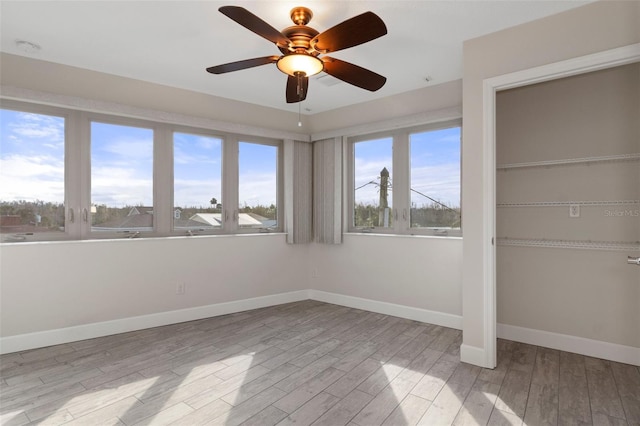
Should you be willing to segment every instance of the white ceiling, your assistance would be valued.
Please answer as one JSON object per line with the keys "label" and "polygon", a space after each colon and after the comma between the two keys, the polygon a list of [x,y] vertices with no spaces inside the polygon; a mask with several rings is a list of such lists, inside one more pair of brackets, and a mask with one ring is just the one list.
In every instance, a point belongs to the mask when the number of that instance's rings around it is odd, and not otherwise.
{"label": "white ceiling", "polygon": [[[222,75],[205,73],[205,67],[244,59],[279,54],[275,46],[221,14],[217,9],[224,5],[241,5],[280,31],[292,24],[288,13],[295,5],[312,8],[314,16],[309,25],[321,32],[349,18],[369,10],[379,15],[387,25],[388,34],[371,42],[331,54],[335,57],[367,68],[387,77],[386,86],[374,93],[343,83],[327,85],[327,80],[336,80],[323,73],[311,78],[307,99],[302,103],[303,113],[311,114],[409,91],[462,78],[462,41],[583,5],[589,1],[544,1],[540,0],[466,1],[326,1],[319,0],[243,1],[0,1],[0,29],[1,51],[186,89],[289,111],[298,111],[298,104],[287,104],[284,97],[286,78],[273,64]],[[18,48],[15,40],[25,40],[41,46],[40,52],[30,53]]]}

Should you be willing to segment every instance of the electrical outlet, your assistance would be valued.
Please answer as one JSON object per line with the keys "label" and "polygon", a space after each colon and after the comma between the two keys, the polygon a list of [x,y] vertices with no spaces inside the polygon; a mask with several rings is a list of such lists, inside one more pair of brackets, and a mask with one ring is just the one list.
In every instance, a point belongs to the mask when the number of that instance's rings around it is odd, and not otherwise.
{"label": "electrical outlet", "polygon": [[319,276],[319,272],[317,268],[313,268],[311,274],[312,278],[318,278]]}
{"label": "electrical outlet", "polygon": [[178,282],[176,286],[176,295],[184,295],[186,291],[186,284],[183,282]]}
{"label": "electrical outlet", "polygon": [[573,204],[569,206],[569,217],[572,218],[579,218],[580,216],[580,205],[576,204]]}

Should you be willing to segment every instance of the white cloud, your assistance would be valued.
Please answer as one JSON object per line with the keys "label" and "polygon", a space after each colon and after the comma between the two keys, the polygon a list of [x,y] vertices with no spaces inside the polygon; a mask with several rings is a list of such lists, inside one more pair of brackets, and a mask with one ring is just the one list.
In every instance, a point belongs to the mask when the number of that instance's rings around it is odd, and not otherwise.
{"label": "white cloud", "polygon": [[123,137],[112,140],[107,143],[98,145],[97,156],[100,156],[100,151],[107,152],[121,158],[124,162],[130,163],[132,161],[152,161],[153,157],[153,141],[152,139]]}
{"label": "white cloud", "polygon": [[271,173],[261,174],[251,174],[247,173],[240,176],[239,183],[239,202],[240,206],[247,205],[251,207],[258,205],[268,206],[277,203],[276,197],[277,191],[277,181],[275,175]]}
{"label": "white cloud", "polygon": [[199,153],[187,152],[180,147],[176,146],[174,148],[174,163],[182,165],[187,164],[191,165],[202,164],[208,164],[213,165],[220,164],[220,153],[205,153],[207,154]]}
{"label": "white cloud", "polygon": [[18,155],[10,155],[0,158],[0,200],[7,201],[27,200],[31,201],[38,200],[63,203],[64,199],[64,163],[57,158],[44,156],[33,157]]}
{"label": "white cloud", "polygon": [[9,128],[12,134],[11,139],[15,141],[22,141],[22,139],[48,139],[49,145],[58,148],[64,143],[64,118],[28,113],[18,113],[18,120],[10,123]]}
{"label": "white cloud", "polygon": [[[451,163],[435,166],[428,166],[411,169],[411,185],[412,189],[416,190],[449,206],[457,208],[460,204],[460,167],[458,163]],[[419,205],[422,203],[428,204],[432,201],[412,191],[412,200]]]}
{"label": "white cloud", "polygon": [[144,205],[152,205],[153,184],[151,174],[146,175],[139,170],[127,168],[113,167],[97,167],[92,169],[91,190],[92,203],[97,204],[105,204],[111,206],[120,207],[143,204]]}
{"label": "white cloud", "polygon": [[175,180],[174,187],[174,206],[187,207],[197,206],[210,207],[209,201],[215,197],[221,204],[221,183],[220,179],[211,181],[178,179],[180,180]]}
{"label": "white cloud", "polygon": [[[393,183],[392,164],[392,160],[389,156],[388,158],[378,158],[373,161],[368,161],[357,158],[355,160],[355,188],[359,188],[355,193],[356,199],[356,203],[375,204],[379,204],[379,194],[380,174],[384,167],[390,172],[391,185]],[[391,205],[393,196],[392,191],[390,191],[387,199]],[[375,182],[370,185],[369,182]]]}
{"label": "white cloud", "polygon": [[202,136],[196,136],[195,139],[195,143],[199,148],[207,150],[212,150],[221,146],[221,141],[220,139]]}

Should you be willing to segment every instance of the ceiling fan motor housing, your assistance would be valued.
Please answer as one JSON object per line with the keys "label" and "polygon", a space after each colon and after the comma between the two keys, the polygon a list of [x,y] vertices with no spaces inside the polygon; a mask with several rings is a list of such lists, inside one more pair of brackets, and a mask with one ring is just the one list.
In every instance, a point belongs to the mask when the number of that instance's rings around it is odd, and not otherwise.
{"label": "ceiling fan motor housing", "polygon": [[286,28],[281,32],[290,40],[289,49],[291,51],[300,53],[300,50],[304,50],[307,53],[318,55],[319,53],[310,48],[310,40],[320,33],[312,28],[305,25],[297,25]]}

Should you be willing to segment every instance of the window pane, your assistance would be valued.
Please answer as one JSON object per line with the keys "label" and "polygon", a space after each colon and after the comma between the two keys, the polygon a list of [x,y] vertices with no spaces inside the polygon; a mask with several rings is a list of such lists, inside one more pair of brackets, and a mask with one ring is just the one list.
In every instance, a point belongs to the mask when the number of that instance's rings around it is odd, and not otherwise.
{"label": "window pane", "polygon": [[153,227],[153,130],[127,126],[91,122],[91,201],[92,231],[151,231]]}
{"label": "window pane", "polygon": [[180,133],[174,133],[174,207],[173,211],[174,223],[174,229],[186,230],[217,229],[222,227],[221,210],[222,206],[221,193],[222,189],[221,178],[222,139],[200,135]]}
{"label": "window pane", "polygon": [[410,185],[411,193],[411,228],[460,229],[461,220],[460,199],[460,127],[445,129],[413,134],[410,137],[411,167],[410,171],[411,175]]}
{"label": "window pane", "polygon": [[382,227],[387,228],[392,226],[392,157],[393,139],[389,138],[354,143],[354,226],[359,227]]}
{"label": "window pane", "polygon": [[65,119],[60,117],[1,109],[0,114],[0,229],[2,242],[19,241],[26,239],[25,234],[52,232],[59,233],[64,231],[64,169]]}
{"label": "window pane", "polygon": [[278,148],[274,146],[243,142],[239,142],[239,212],[238,222],[240,228],[277,228],[277,178]]}

